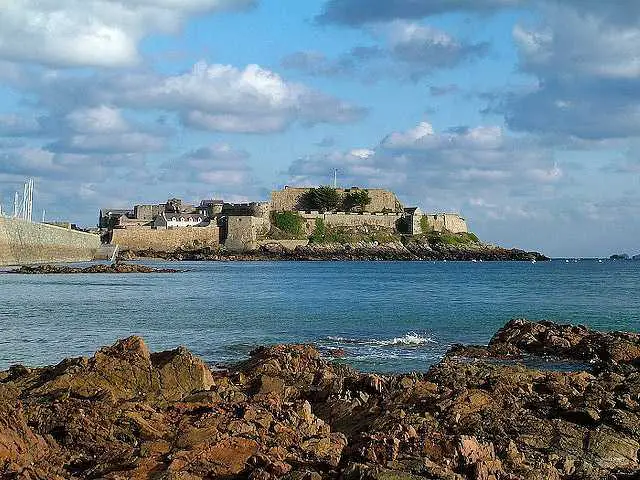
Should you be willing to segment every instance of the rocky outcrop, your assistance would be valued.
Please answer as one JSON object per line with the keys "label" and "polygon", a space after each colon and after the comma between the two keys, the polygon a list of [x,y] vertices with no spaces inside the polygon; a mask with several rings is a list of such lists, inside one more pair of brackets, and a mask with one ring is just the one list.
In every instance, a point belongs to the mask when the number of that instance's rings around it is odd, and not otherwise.
{"label": "rocky outcrop", "polygon": [[41,274],[118,274],[141,273],[178,273],[178,270],[170,269],[159,269],[137,264],[130,264],[118,262],[111,264],[97,264],[86,267],[75,267],[55,265],[48,264],[35,266],[22,266],[7,273],[14,274],[26,274],[30,275]]}
{"label": "rocky outcrop", "polygon": [[287,250],[276,242],[261,246],[257,251],[242,253],[229,252],[222,250],[203,249],[194,251],[179,250],[169,254],[150,251],[141,251],[134,254],[128,253],[131,257],[155,257],[169,260],[188,261],[274,261],[282,260],[297,261],[445,261],[545,261],[550,259],[539,253],[505,248],[479,243],[452,245],[439,244],[431,246],[425,241],[411,241],[404,243],[399,241],[379,244],[375,242],[361,242],[354,244],[329,243],[325,244],[311,244],[297,247],[293,250]]}
{"label": "rocky outcrop", "polygon": [[[326,361],[312,346],[278,346],[256,349],[248,360],[223,371],[212,371],[184,348],[152,355],[140,338],[133,337],[101,350],[92,357],[67,360],[54,367],[31,369],[18,366],[0,374],[0,479],[146,479],[191,480],[215,478],[377,480],[408,479],[541,480],[640,479],[640,373],[637,362],[638,335],[596,332],[583,328],[517,320],[500,329],[488,347],[457,348],[426,373],[383,375],[360,373],[347,366]],[[597,363],[599,368],[557,371],[529,368],[512,359],[525,356],[552,355]]]}

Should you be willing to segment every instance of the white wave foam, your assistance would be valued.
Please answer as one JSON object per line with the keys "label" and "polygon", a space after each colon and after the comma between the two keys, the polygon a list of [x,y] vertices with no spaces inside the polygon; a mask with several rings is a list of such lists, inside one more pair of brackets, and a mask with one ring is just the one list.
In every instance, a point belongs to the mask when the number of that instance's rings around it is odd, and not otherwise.
{"label": "white wave foam", "polygon": [[328,341],[342,344],[349,344],[373,346],[385,347],[396,346],[418,346],[428,344],[434,344],[438,343],[429,336],[415,332],[409,332],[403,336],[390,339],[356,339],[331,336],[326,338]]}

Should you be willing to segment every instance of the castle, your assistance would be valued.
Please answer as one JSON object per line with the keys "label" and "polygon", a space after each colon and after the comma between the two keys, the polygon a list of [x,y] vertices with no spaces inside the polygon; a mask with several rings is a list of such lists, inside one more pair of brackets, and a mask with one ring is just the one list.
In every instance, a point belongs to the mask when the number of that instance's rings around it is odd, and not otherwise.
{"label": "castle", "polygon": [[271,193],[271,202],[227,203],[221,200],[202,200],[199,205],[184,204],[180,199],[171,199],[162,204],[137,205],[130,209],[104,209],[100,211],[99,226],[105,233],[105,240],[126,249],[164,251],[205,247],[216,248],[222,245],[228,250],[240,252],[254,250],[262,244],[277,242],[288,248],[308,243],[307,239],[287,240],[269,240],[273,213],[294,212],[301,220],[303,237],[311,236],[319,218],[328,227],[374,227],[409,235],[422,234],[426,224],[431,231],[458,233],[468,232],[466,220],[456,213],[423,213],[419,207],[405,208],[393,192],[382,189],[335,189],[338,198],[345,198],[349,195],[366,193],[367,201],[358,206],[338,206],[324,211],[311,209],[305,199],[313,189],[309,187],[288,187]]}

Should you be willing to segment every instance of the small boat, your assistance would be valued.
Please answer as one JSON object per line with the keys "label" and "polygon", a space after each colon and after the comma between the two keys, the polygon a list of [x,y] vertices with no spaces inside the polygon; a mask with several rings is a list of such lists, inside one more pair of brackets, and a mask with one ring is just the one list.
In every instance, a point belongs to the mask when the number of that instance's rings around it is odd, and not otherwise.
{"label": "small boat", "polygon": [[536,259],[532,259],[531,262],[533,264],[537,263],[536,262]]}

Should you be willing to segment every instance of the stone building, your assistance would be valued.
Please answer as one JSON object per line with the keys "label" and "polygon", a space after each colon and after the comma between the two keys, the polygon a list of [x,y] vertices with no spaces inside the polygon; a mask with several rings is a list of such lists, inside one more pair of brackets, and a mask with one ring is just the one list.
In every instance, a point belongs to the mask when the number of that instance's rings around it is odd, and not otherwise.
{"label": "stone building", "polygon": [[194,214],[178,213],[163,213],[155,217],[153,224],[153,229],[168,229],[194,227],[202,227],[210,225],[211,222],[209,218],[199,213]]}

